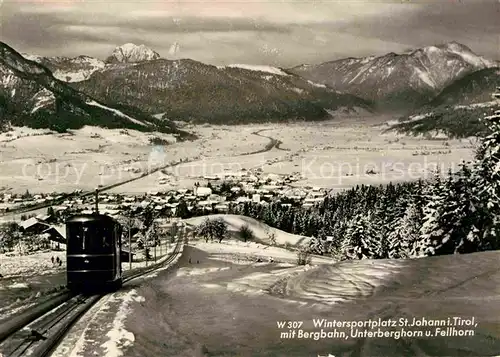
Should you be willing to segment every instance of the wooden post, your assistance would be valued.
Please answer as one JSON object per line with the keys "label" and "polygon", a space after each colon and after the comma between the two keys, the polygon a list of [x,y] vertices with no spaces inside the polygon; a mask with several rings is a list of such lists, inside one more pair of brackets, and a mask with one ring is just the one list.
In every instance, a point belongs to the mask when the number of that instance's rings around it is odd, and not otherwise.
{"label": "wooden post", "polygon": [[160,253],[160,257],[162,257],[162,249],[161,238],[159,239]]}
{"label": "wooden post", "polygon": [[157,255],[156,252],[157,254],[156,245],[157,247],[156,240],[156,236],[155,234],[154,241],[154,258],[155,264],[157,259]]}
{"label": "wooden post", "polygon": [[132,268],[132,263],[131,238],[131,226],[132,220],[130,212],[129,213],[129,219],[128,236],[129,254],[129,270],[133,269]]}
{"label": "wooden post", "polygon": [[95,193],[95,211],[97,215],[99,213],[98,208],[98,195],[99,191],[98,188],[96,188]]}
{"label": "wooden post", "polygon": [[144,247],[145,261],[146,261],[145,265],[147,268],[148,264],[148,247],[149,233],[149,229],[148,229],[145,234],[144,241]]}

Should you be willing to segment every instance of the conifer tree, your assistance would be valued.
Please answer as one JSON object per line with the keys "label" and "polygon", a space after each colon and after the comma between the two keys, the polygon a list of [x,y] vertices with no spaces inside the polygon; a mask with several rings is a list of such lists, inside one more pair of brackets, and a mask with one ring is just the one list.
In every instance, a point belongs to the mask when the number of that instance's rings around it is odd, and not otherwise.
{"label": "conifer tree", "polygon": [[500,233],[500,111],[496,111],[494,115],[484,118],[484,122],[489,130],[490,134],[483,139],[476,157],[475,176],[475,193],[480,203],[478,207],[478,212],[480,229],[480,250],[500,249],[499,239]]}
{"label": "conifer tree", "polygon": [[434,251],[433,247],[442,239],[443,231],[441,224],[441,216],[443,204],[446,199],[446,191],[439,172],[437,171],[432,182],[428,185],[424,191],[424,196],[427,202],[423,210],[424,216],[423,223],[420,232],[420,239],[413,246],[412,256],[419,257],[427,255],[434,255]]}
{"label": "conifer tree", "polygon": [[388,237],[389,247],[388,258],[407,258],[411,257],[413,245],[418,241],[422,218],[422,214],[416,203],[412,202],[407,207],[404,215],[395,222],[394,229]]}
{"label": "conifer tree", "polygon": [[346,240],[344,244],[344,253],[348,259],[357,259],[378,258],[380,255],[380,243],[377,239],[377,234],[372,225],[373,219],[373,214],[365,215],[357,214],[349,223],[346,232]]}

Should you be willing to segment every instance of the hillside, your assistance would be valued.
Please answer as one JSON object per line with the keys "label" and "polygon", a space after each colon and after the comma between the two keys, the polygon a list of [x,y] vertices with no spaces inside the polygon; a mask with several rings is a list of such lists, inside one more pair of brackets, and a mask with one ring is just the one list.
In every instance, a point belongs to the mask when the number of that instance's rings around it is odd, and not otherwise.
{"label": "hillside", "polygon": [[377,57],[351,58],[337,60],[316,65],[302,65],[294,67],[288,70],[312,81],[324,84],[341,91],[375,102],[379,110],[405,111],[417,108],[429,102],[447,86],[456,80],[476,71],[491,67],[498,66],[498,64],[477,55],[464,45],[454,42],[445,44],[425,47],[401,54],[390,53],[386,55]]}
{"label": "hillside", "polygon": [[487,115],[492,115],[495,111],[500,109],[500,104],[491,102],[467,106],[441,106],[425,114],[419,114],[401,118],[399,123],[392,126],[389,130],[393,130],[403,134],[420,135],[443,133],[451,138],[464,138],[472,136],[481,136],[488,132],[481,119]]}
{"label": "hillside", "polygon": [[500,68],[489,68],[475,72],[455,81],[448,86],[435,98],[427,104],[417,110],[412,114],[401,118],[399,123],[392,128],[402,133],[421,134],[438,131],[445,133],[452,137],[463,137],[481,135],[485,133],[485,127],[480,120],[486,115],[490,115],[496,110],[500,110],[500,102],[492,100],[491,94],[500,84]]}
{"label": "hillside", "polygon": [[437,107],[443,105],[466,105],[491,101],[491,93],[495,91],[496,87],[500,86],[500,67],[490,68],[477,71],[467,75],[464,77],[453,82],[442,90],[426,107]]}
{"label": "hillside", "polygon": [[36,62],[27,59],[6,44],[0,42],[0,123],[3,128],[9,125],[18,126],[26,126],[34,128],[48,128],[56,131],[63,132],[68,129],[77,129],[87,125],[92,125],[110,128],[128,128],[143,131],[156,131],[173,134],[181,138],[187,138],[191,135],[177,129],[170,121],[161,121],[130,106],[110,106],[74,89],[66,83],[56,79],[48,68]]}
{"label": "hillside", "polygon": [[240,123],[300,120],[322,120],[330,117],[327,111],[342,108],[363,108],[370,111],[370,103],[351,95],[341,94],[334,90],[305,80],[295,75],[290,75],[273,68],[249,68],[250,66],[238,66],[216,67],[187,59],[175,61],[158,59],[125,66],[110,66],[103,70],[93,73],[88,80],[71,84],[76,88],[90,95],[101,98],[108,103],[127,104],[137,107],[151,114],[164,113],[167,118],[198,123],[207,122],[217,124],[236,124]]}
{"label": "hillside", "polygon": [[222,218],[227,224],[229,233],[236,236],[240,228],[244,225],[248,225],[248,226],[254,234],[256,239],[266,244],[270,244],[269,234],[274,233],[275,235],[276,243],[280,245],[300,246],[309,244],[310,240],[310,237],[306,237],[289,233],[283,231],[269,226],[253,218],[241,215],[216,214],[214,215],[203,216],[186,219],[184,221],[188,226],[195,227],[201,224],[206,219]]}

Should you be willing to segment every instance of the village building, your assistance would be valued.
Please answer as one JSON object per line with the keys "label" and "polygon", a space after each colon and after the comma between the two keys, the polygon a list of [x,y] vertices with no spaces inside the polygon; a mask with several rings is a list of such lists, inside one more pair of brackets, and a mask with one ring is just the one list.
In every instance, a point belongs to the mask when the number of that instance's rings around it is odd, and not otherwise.
{"label": "village building", "polygon": [[215,208],[218,212],[224,213],[227,213],[229,210],[229,205],[224,203],[225,204],[219,204],[215,205],[214,209]]}
{"label": "village building", "polygon": [[40,234],[50,226],[46,223],[39,220],[35,217],[32,217],[28,219],[23,221],[19,224],[19,225],[23,233],[34,234]]}
{"label": "village building", "polygon": [[203,197],[210,196],[212,193],[212,189],[208,187],[196,187],[195,191],[195,195],[199,197]]}
{"label": "village building", "polygon": [[63,226],[57,226],[53,225],[55,226],[51,226],[42,232],[44,233],[42,234],[46,234],[49,240],[53,242],[58,243],[66,244],[66,228]]}

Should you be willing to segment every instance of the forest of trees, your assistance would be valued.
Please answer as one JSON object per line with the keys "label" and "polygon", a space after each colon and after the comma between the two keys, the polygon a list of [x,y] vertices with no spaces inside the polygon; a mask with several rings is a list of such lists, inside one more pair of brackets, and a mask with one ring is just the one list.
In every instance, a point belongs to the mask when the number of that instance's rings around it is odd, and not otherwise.
{"label": "forest of trees", "polygon": [[[484,123],[489,131],[482,139],[473,162],[463,163],[458,171],[445,173],[436,172],[433,179],[377,186],[358,186],[326,199],[318,206],[308,209],[296,207],[282,207],[280,203],[273,203],[267,206],[254,203],[247,203],[243,205],[231,205],[229,213],[245,215],[259,220],[269,225],[291,233],[316,237],[310,245],[313,253],[334,255],[341,259],[388,258],[403,258],[474,252],[499,249],[500,217],[500,111],[494,115],[484,118]],[[326,236],[332,237],[329,243]]]}

